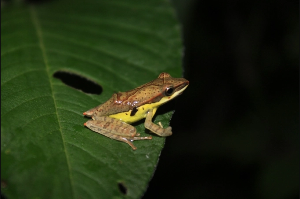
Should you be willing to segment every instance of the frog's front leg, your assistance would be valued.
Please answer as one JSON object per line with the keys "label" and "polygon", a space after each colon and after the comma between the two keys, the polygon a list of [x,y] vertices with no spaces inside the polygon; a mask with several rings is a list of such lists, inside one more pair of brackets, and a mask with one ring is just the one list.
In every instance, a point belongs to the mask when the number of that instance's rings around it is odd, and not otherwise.
{"label": "frog's front leg", "polygon": [[151,136],[147,137],[136,137],[140,135],[136,133],[136,128],[132,126],[117,119],[104,116],[100,116],[102,117],[93,117],[93,120],[90,120],[83,124],[93,131],[108,137],[112,139],[118,140],[126,143],[130,145],[134,151],[135,150],[138,149],[133,145],[132,141],[134,140],[138,140],[151,139],[153,138]]}
{"label": "frog's front leg", "polygon": [[144,124],[145,128],[149,129],[151,131],[160,136],[168,136],[172,135],[172,128],[170,126],[166,128],[165,129],[160,126],[155,124],[152,122],[153,114],[153,110],[149,110],[147,114],[146,119]]}

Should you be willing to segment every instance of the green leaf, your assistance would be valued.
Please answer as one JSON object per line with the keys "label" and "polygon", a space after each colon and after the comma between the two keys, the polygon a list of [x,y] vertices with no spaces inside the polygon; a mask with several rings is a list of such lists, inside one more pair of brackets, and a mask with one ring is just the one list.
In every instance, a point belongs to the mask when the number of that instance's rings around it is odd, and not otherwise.
{"label": "green leaf", "polygon": [[[134,152],[128,145],[93,132],[82,125],[89,119],[82,116],[83,112],[104,102],[115,92],[130,90],[157,77],[160,72],[168,72],[175,77],[180,77],[181,65],[181,44],[178,23],[170,3],[162,0],[142,1],[134,0],[120,1],[98,1],[94,0],[82,1],[60,0],[62,1],[46,1],[34,4],[2,2],[1,11],[1,128],[1,192],[9,198],[139,198],[144,193],[157,165],[159,156],[164,144],[164,138],[154,135],[152,140],[143,140],[133,142],[138,149]],[[101,96],[88,94],[68,86],[52,75],[58,71],[67,71],[89,79],[101,85],[103,89]],[[166,127],[172,115],[171,111],[155,117],[155,122],[161,121]],[[142,123],[134,124],[141,136],[149,135]]]}

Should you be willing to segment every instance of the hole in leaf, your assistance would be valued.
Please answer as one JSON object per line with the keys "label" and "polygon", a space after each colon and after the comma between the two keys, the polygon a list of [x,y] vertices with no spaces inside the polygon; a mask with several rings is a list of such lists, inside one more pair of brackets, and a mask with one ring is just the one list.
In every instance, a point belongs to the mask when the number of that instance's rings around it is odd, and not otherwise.
{"label": "hole in leaf", "polygon": [[93,94],[98,94],[98,95],[102,93],[102,87],[96,83],[76,74],[68,72],[62,71],[58,71],[54,73],[53,76],[54,77],[61,80],[62,82],[71,87],[82,91],[86,93]]}
{"label": "hole in leaf", "polygon": [[119,189],[121,192],[122,193],[125,195],[127,194],[127,189],[123,183],[121,182],[119,182],[118,185]]}

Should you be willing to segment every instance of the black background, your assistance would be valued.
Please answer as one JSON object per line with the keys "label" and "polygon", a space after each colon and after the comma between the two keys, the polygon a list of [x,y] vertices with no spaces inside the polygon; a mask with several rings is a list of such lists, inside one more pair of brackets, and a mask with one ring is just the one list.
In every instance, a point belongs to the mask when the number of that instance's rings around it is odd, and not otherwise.
{"label": "black background", "polygon": [[173,2],[177,10],[177,15],[182,23],[183,41],[185,47],[183,60],[184,70],[184,77],[190,81],[190,85],[180,97],[160,108],[162,112],[175,106],[176,110],[171,121],[173,129],[173,135],[167,138],[165,147],[162,152],[156,171],[143,198],[147,199],[152,198],[251,198],[295,199],[299,197],[299,84],[298,76],[299,37],[299,5],[297,1],[192,1],[177,0]]}

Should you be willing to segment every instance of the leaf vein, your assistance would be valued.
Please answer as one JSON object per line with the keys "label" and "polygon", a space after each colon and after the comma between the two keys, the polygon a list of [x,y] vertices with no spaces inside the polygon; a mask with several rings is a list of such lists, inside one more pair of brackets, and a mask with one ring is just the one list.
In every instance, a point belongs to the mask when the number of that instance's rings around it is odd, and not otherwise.
{"label": "leaf vein", "polygon": [[54,101],[54,106],[56,110],[56,115],[58,122],[59,127],[61,134],[62,141],[65,153],[69,176],[70,184],[72,192],[72,198],[75,198],[75,192],[72,178],[70,161],[68,156],[67,154],[67,150],[65,144],[64,136],[63,136],[61,127],[60,120],[59,116],[57,112],[57,107],[55,97],[53,93],[52,78],[50,74],[50,70],[48,60],[46,53],[45,45],[44,44],[41,26],[34,6],[31,6],[31,14],[32,20],[36,30],[37,35],[39,42],[40,47],[43,57],[47,73],[48,73],[48,78],[49,80],[52,93],[53,103]]}

